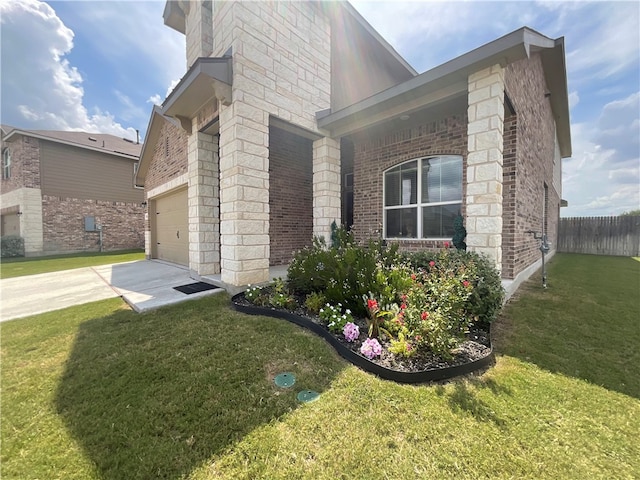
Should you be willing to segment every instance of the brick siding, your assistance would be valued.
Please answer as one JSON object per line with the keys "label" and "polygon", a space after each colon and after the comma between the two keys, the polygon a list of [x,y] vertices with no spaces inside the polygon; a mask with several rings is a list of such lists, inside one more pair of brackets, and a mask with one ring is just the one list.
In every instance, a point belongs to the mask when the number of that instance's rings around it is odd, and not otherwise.
{"label": "brick siding", "polygon": [[2,179],[0,186],[0,192],[6,193],[16,189],[24,187],[31,188],[40,188],[40,164],[39,160],[40,152],[40,141],[36,138],[17,135],[16,139],[2,144],[2,147],[9,147],[11,154],[11,175],[9,179]]}
{"label": "brick siding", "polygon": [[312,153],[312,141],[272,126],[269,129],[269,182],[270,186],[269,205],[270,265],[286,265],[292,258],[294,252],[312,243],[313,232]]}
{"label": "brick siding", "polygon": [[[354,146],[354,231],[357,242],[363,242],[381,234],[383,220],[383,172],[387,169],[408,160],[433,155],[461,155],[463,159],[463,200],[465,196],[467,139],[467,119],[466,112],[400,130],[396,130],[381,136],[359,134],[353,138]],[[409,240],[399,240],[401,250],[410,251],[441,248],[444,241]],[[464,199],[462,208],[464,216]]]}
{"label": "brick siding", "polygon": [[[514,107],[517,117],[515,122],[516,140],[517,145],[515,159],[506,158],[510,170],[505,170],[505,179],[509,175],[509,187],[516,191],[505,192],[505,198],[509,198],[507,206],[511,209],[509,221],[503,225],[503,239],[507,239],[503,244],[503,268],[511,268],[503,273],[504,278],[512,278],[540,258],[539,242],[524,232],[528,230],[542,231],[543,221],[544,183],[549,186],[548,211],[548,237],[555,249],[558,228],[560,197],[553,187],[553,164],[555,144],[555,125],[549,101],[545,96],[547,89],[541,60],[538,54],[509,65],[505,73],[505,90]],[[510,134],[505,127],[505,139],[512,145],[514,141],[511,130],[514,124],[509,126]],[[515,187],[510,176],[515,170]]]}
{"label": "brick siding", "polygon": [[505,278],[514,278],[516,251],[515,245],[516,191],[516,179],[517,173],[516,164],[517,142],[517,115],[511,115],[506,117],[504,122],[503,145],[503,218],[502,255],[502,276]]}
{"label": "brick siding", "polygon": [[161,185],[178,176],[187,173],[188,166],[187,159],[187,134],[180,128],[168,121],[163,119],[163,125],[160,130],[159,139],[154,146],[153,155],[145,181],[145,190],[150,190]]}
{"label": "brick siding", "polygon": [[94,216],[97,224],[103,225],[103,251],[139,248],[144,248],[144,208],[138,203],[111,202],[68,198],[60,198],[45,195],[42,200],[43,216],[43,254],[86,251],[99,251],[99,232],[84,232],[84,216]]}

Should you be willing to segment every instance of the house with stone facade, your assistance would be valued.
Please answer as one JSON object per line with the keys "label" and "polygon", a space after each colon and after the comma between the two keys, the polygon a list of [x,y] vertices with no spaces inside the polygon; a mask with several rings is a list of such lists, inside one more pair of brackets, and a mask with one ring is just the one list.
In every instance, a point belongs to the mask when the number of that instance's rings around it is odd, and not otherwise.
{"label": "house with stone facade", "polygon": [[2,162],[2,179],[0,183],[0,208],[2,235],[17,235],[24,238],[25,256],[35,256],[85,251],[107,251],[144,247],[144,190],[134,186],[134,178],[142,145],[136,140],[132,141],[111,135],[80,132],[37,130],[26,130],[3,125],[1,140]]}
{"label": "house with stone facade", "polygon": [[194,278],[208,278],[233,287],[269,280],[269,267],[287,264],[295,250],[309,244],[314,236],[329,236],[332,221],[351,227],[359,241],[379,235],[407,250],[440,248],[453,234],[453,218],[463,215],[469,249],[488,255],[500,270],[510,291],[537,268],[540,259],[539,244],[528,231],[547,234],[554,253],[561,199],[561,160],[571,154],[564,39],[550,39],[526,26],[421,74],[417,72],[346,2],[256,2],[201,0],[166,2],[164,24],[186,35],[187,73],[151,117],[136,182],[144,187],[149,210],[146,238],[146,256],[174,261],[189,267]]}

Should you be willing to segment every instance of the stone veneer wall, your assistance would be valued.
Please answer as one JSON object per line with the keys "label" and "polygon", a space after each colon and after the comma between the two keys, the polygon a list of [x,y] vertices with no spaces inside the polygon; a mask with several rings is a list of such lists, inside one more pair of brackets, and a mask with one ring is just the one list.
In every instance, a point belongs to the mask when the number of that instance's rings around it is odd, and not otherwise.
{"label": "stone veneer wall", "polygon": [[468,75],[468,154],[467,159],[466,222],[467,236],[466,241],[468,249],[488,256],[495,264],[498,270],[502,270],[502,232],[503,226],[502,209],[504,106],[504,70],[499,64]]}
{"label": "stone veneer wall", "polygon": [[269,175],[270,187],[269,207],[270,217],[269,227],[270,245],[270,265],[287,265],[293,257],[294,252],[312,244],[313,232],[313,224],[312,211],[313,207],[312,176],[312,141],[275,127],[270,127]]}
{"label": "stone veneer wall", "polygon": [[[387,169],[411,159],[447,154],[463,156],[463,197],[462,210],[464,215],[465,205],[467,126],[467,114],[461,113],[427,123],[392,132],[382,136],[367,136],[359,135],[354,137],[354,229],[356,240],[362,242],[378,236],[382,228],[383,218],[383,172]],[[400,248],[405,251],[414,251],[426,249],[434,249],[442,247],[444,241],[410,240],[399,240]]]}
{"label": "stone veneer wall", "polygon": [[231,46],[233,50],[233,68],[232,105],[220,107],[220,228],[222,281],[234,286],[267,281],[270,253],[269,228],[269,117],[274,116],[312,131],[316,130],[315,112],[330,107],[330,21],[313,2],[218,2],[213,3],[213,56],[222,56]]}
{"label": "stone veneer wall", "polygon": [[553,164],[555,152],[555,124],[549,99],[544,96],[547,90],[541,59],[537,53],[530,58],[509,65],[505,70],[505,90],[513,104],[517,117],[517,150],[515,162],[516,175],[515,190],[515,208],[513,224],[513,246],[504,252],[505,258],[513,259],[514,268],[511,279],[540,258],[539,241],[533,239],[531,234],[525,234],[527,230],[542,231],[543,225],[544,183],[548,186],[547,224],[549,241],[556,242],[559,218],[560,193],[555,190]]}
{"label": "stone veneer wall", "polygon": [[84,216],[94,216],[97,224],[103,225],[103,251],[139,248],[144,248],[144,208],[138,203],[111,202],[68,198],[60,198],[45,195],[42,199],[43,225],[43,254],[100,250],[98,232],[84,232]]}

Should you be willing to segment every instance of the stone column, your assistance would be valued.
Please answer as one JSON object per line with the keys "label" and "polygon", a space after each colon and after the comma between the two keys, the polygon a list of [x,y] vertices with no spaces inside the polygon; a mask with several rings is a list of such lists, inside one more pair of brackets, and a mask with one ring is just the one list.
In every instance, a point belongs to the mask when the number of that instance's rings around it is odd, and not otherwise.
{"label": "stone column", "polygon": [[341,180],[340,141],[324,137],[313,142],[313,236],[324,237],[329,244],[331,232],[331,225],[334,220],[338,226],[341,222]]}
{"label": "stone column", "polygon": [[503,161],[504,99],[504,70],[499,64],[468,76],[468,146],[467,169],[466,213],[467,244],[470,250],[488,255],[495,263],[498,269],[501,269],[502,253],[502,203]]}
{"label": "stone column", "polygon": [[194,132],[188,138],[188,199],[189,221],[189,268],[199,275],[206,275],[220,273],[219,190],[218,142],[216,137],[196,131],[194,126]]}
{"label": "stone column", "polygon": [[232,105],[227,107],[221,106],[220,115],[220,149],[221,277],[222,282],[235,286],[240,286],[264,282],[269,279],[270,240],[269,235],[269,198],[268,113],[240,101],[234,101]]}

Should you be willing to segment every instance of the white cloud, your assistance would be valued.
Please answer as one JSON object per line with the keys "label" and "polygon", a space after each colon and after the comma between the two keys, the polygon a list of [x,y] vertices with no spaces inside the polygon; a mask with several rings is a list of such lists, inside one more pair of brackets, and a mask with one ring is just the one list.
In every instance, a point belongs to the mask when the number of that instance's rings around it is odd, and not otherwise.
{"label": "white cloud", "polygon": [[106,111],[96,110],[90,115],[83,104],[84,91],[82,85],[83,79],[79,71],[64,58],[73,48],[74,33],[64,25],[50,6],[36,0],[23,0],[19,2],[0,2],[0,14],[2,42],[2,92],[3,96],[2,111],[3,122],[20,127],[34,129],[78,130],[107,133],[135,139],[135,129],[123,127],[115,121],[113,115]]}
{"label": "white cloud", "polygon": [[157,105],[161,105],[166,97],[170,96],[169,95],[177,85],[180,81],[179,79],[177,80],[173,80],[169,85],[166,92],[165,97],[161,97],[160,94],[155,94],[150,97],[147,101],[147,103],[151,103]]}
{"label": "white cloud", "polygon": [[573,147],[573,158],[563,161],[563,197],[569,201],[569,207],[561,211],[563,216],[617,215],[625,211],[634,210],[640,208],[640,148],[638,144],[640,133],[640,109],[638,105],[640,94],[636,93],[624,98],[610,102],[603,107],[597,123],[592,124],[580,123],[572,125]]}
{"label": "white cloud", "polygon": [[579,92],[574,91],[569,94],[569,99],[568,97],[569,103],[569,108],[570,110],[574,108],[579,103],[580,99],[578,93]]}

